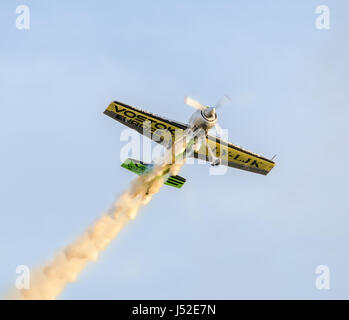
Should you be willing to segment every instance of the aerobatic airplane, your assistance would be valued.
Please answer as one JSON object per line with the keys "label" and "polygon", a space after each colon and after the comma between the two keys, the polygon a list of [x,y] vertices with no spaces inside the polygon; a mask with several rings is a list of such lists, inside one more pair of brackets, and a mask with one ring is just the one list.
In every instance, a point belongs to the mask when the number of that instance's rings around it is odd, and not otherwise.
{"label": "aerobatic airplane", "polygon": [[[225,97],[218,102],[214,107],[205,106],[190,97],[185,97],[185,103],[197,110],[191,116],[188,124],[170,120],[164,117],[115,101],[110,104],[104,113],[114,119],[161,144],[169,149],[185,134],[191,138],[186,141],[184,153],[186,157],[193,157],[205,160],[211,163],[211,165],[224,165],[264,175],[268,174],[274,166],[275,162],[230,143],[208,133],[209,129],[215,127],[218,134],[223,131],[217,122],[217,118],[216,109],[222,105],[229,98]],[[128,158],[121,166],[139,175],[145,174],[153,170],[154,164],[148,164],[138,160]],[[165,184],[179,188],[181,188],[185,182],[185,178],[178,176],[170,176],[168,168],[163,174]],[[203,134],[200,141],[204,140],[204,143],[198,143],[199,132]]]}

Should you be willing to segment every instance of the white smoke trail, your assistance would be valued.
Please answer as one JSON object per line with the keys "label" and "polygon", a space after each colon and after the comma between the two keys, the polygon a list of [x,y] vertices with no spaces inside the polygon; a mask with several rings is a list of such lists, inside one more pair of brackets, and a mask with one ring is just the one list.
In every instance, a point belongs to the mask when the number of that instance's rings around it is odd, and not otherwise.
{"label": "white smoke trail", "polygon": [[[96,261],[99,255],[118,234],[127,223],[131,219],[135,218],[140,207],[148,203],[153,195],[157,193],[163,184],[162,173],[172,165],[167,164],[162,164],[154,168],[152,172],[146,175],[140,176],[133,181],[129,190],[123,193],[116,202],[113,209],[109,213],[104,215],[91,226],[89,230],[85,233],[76,241],[65,248],[50,262],[35,274],[32,279],[30,289],[25,289],[21,290],[18,299],[55,299],[63,290],[68,283],[75,281],[78,275],[84,268],[89,261]],[[175,164],[178,168],[181,164]]]}
{"label": "white smoke trail", "polygon": [[[77,240],[65,248],[50,262],[34,274],[31,280],[30,289],[22,289],[17,296],[9,297],[12,299],[55,299],[64,289],[66,285],[76,280],[78,275],[84,268],[89,261],[96,261],[100,254],[117,235],[127,223],[130,220],[135,218],[141,206],[146,204],[151,200],[152,196],[159,191],[164,181],[163,177],[164,173],[168,171],[171,175],[176,175],[184,163],[184,159],[176,159],[175,163],[171,164],[172,157],[171,153],[167,153],[162,164],[157,165],[150,173],[138,177],[132,182],[129,190],[123,193],[114,205],[113,209],[109,213],[104,215],[98,220]],[[176,152],[182,153],[187,148],[186,139],[183,139],[180,148],[176,148]],[[193,133],[188,131],[185,135],[191,139],[193,138]]]}

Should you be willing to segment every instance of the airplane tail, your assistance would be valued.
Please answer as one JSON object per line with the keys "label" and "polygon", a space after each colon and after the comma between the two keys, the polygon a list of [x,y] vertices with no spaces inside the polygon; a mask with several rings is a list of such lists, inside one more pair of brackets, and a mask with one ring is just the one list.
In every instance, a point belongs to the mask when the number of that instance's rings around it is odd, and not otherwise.
{"label": "airplane tail", "polygon": [[[120,166],[124,168],[137,174],[137,175],[141,175],[146,174],[152,170],[155,164],[151,164],[145,163],[141,161],[129,158],[128,157]],[[178,175],[173,176],[169,175],[164,183],[165,184],[173,187],[180,188],[183,186],[186,181],[186,179]],[[167,176],[166,172],[163,176]]]}

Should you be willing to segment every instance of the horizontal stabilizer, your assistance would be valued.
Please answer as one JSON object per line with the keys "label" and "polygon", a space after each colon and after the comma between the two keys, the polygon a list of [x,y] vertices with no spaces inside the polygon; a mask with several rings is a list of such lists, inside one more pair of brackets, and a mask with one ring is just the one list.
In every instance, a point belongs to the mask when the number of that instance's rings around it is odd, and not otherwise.
{"label": "horizontal stabilizer", "polygon": [[[141,161],[129,158],[128,157],[120,166],[139,175],[143,175],[148,173],[154,168],[154,164],[148,164]],[[177,175],[173,176],[168,176],[169,169],[168,169],[163,173],[163,177],[167,176],[169,177],[165,180],[164,184],[178,188],[182,187],[186,181],[186,179],[182,177]]]}
{"label": "horizontal stabilizer", "polygon": [[178,188],[181,188],[184,184],[186,181],[186,179],[180,176],[176,175],[177,176],[169,176],[169,177],[164,183],[164,184]]}
{"label": "horizontal stabilizer", "polygon": [[129,158],[128,157],[120,166],[135,173],[138,175],[142,175],[147,173],[152,170],[153,166],[152,164],[148,164],[141,161]]}

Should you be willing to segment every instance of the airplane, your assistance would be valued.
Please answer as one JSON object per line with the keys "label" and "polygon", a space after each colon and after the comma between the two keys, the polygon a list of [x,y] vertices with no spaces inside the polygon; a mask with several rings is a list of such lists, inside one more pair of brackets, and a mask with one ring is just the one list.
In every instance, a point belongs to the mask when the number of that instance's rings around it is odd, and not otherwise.
{"label": "airplane", "polygon": [[[185,97],[185,103],[190,106],[196,109],[190,118],[188,124],[181,123],[126,104],[121,102],[115,101],[111,102],[104,112],[108,116],[146,136],[169,149],[178,141],[183,137],[185,133],[189,132],[190,138],[186,140],[184,147],[180,154],[186,157],[192,157],[210,162],[212,166],[223,165],[264,175],[266,175],[271,171],[275,164],[274,159],[268,159],[234,144],[225,141],[218,137],[209,134],[209,129],[216,128],[217,133],[221,133],[222,129],[218,123],[216,109],[220,107],[230,98],[226,96],[215,105],[211,107],[203,105],[195,99],[189,97]],[[154,168],[154,164],[150,164],[134,159],[128,158],[121,165],[122,167],[140,175],[146,174]],[[176,175],[170,175],[167,166],[163,173],[164,183],[177,188],[181,188],[186,181],[183,177]],[[201,140],[198,144],[198,136]]]}

